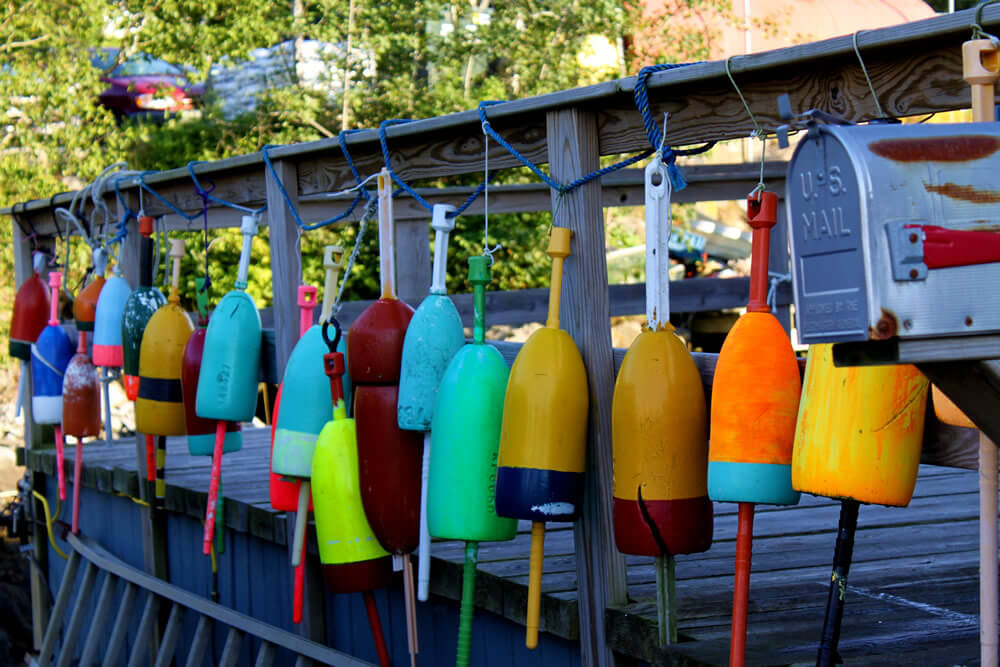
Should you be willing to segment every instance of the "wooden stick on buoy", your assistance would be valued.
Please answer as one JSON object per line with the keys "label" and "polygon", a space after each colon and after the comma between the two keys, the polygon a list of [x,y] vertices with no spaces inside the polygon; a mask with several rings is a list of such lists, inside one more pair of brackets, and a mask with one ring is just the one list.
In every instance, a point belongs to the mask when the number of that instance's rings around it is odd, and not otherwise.
{"label": "wooden stick on buoy", "polygon": [[86,331],[81,329],[78,333],[78,343],[77,350],[67,367],[63,383],[63,425],[64,435],[71,435],[76,438],[74,465],[74,478],[72,520],[71,526],[74,534],[79,533],[80,497],[82,478],[83,438],[99,436],[101,426],[100,407],[100,385],[97,375],[96,369],[87,355]]}
{"label": "wooden stick on buoy", "polygon": [[657,611],[660,646],[677,642],[677,619],[674,586],[675,555],[705,551],[712,545],[713,513],[706,486],[708,449],[706,404],[700,374],[683,340],[677,336],[670,322],[669,291],[669,256],[671,184],[666,166],[658,154],[645,169],[646,273],[646,327],[627,352],[616,381],[612,410],[614,461],[614,519],[616,546],[623,554],[656,556]]}
{"label": "wooden stick on buoy", "polygon": [[[980,479],[980,619],[981,663],[995,667],[998,663],[998,587],[1000,580],[997,561],[998,540],[997,517],[997,447],[984,433],[980,432],[979,455]],[[1000,75],[1000,50],[992,39],[967,40],[963,45],[963,70],[964,78],[971,88],[971,103],[974,122],[994,122],[995,96],[995,84]]]}
{"label": "wooden stick on buoy", "polygon": [[234,289],[225,295],[213,313],[206,332],[202,364],[199,374],[196,396],[196,416],[206,419],[217,420],[216,433],[204,530],[203,553],[208,556],[211,552],[215,525],[216,504],[221,474],[221,461],[226,438],[226,422],[252,420],[256,409],[262,328],[259,314],[253,300],[246,292],[253,237],[257,230],[257,216],[247,215],[242,218],[241,231],[243,238],[237,279]]}
{"label": "wooden stick on buoy", "polygon": [[465,342],[461,319],[446,290],[446,264],[449,233],[454,229],[455,220],[447,215],[455,210],[453,206],[437,204],[433,207],[431,226],[435,231],[435,241],[432,280],[429,294],[417,309],[407,328],[403,348],[397,412],[398,426],[403,429],[424,432],[421,485],[420,540],[418,550],[418,582],[417,599],[425,602],[428,598],[430,563],[430,536],[427,519],[427,499],[432,437],[431,427],[439,385],[450,361]]}
{"label": "wooden stick on buoy", "polygon": [[506,390],[499,451],[495,500],[498,516],[532,521],[532,536],[529,566],[529,585],[526,619],[526,646],[530,649],[537,647],[545,528],[545,521],[575,521],[582,507],[586,448],[587,417],[589,408],[587,376],[580,352],[570,335],[560,328],[559,317],[563,263],[570,254],[571,229],[553,227],[547,252],[552,259],[552,273],[546,326],[533,333],[515,358]]}

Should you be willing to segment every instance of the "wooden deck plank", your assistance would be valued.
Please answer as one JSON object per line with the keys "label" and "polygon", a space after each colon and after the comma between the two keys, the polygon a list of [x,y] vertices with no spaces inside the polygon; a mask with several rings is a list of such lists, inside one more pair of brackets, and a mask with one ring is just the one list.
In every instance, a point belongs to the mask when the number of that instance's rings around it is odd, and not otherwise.
{"label": "wooden deck plank", "polygon": [[[861,507],[841,653],[852,662],[889,664],[936,653],[936,642],[946,642],[955,661],[976,658],[977,630],[967,627],[978,611],[977,550],[977,475],[972,471],[923,465],[912,502],[909,508]],[[806,495],[796,507],[757,507],[753,569],[751,580],[749,661],[756,665],[813,661],[828,581],[839,508],[836,500]],[[669,654],[698,665],[726,661],[736,522],[735,504],[715,504],[715,542],[708,552],[677,557],[681,641]],[[223,478],[226,526],[280,545],[285,541],[286,515],[270,509],[267,479],[270,429],[247,428],[242,451],[225,455]],[[476,592],[477,607],[523,624],[528,564],[529,526],[525,523],[511,542],[482,543]],[[628,605],[607,610],[609,640],[614,649],[649,661],[668,657],[656,647],[654,570],[652,558],[627,556]],[[572,524],[552,524],[546,534],[541,629],[574,641],[578,636],[576,565]],[[189,456],[184,438],[170,438],[167,445],[167,509],[199,519],[203,517],[210,458]],[[139,484],[132,440],[124,440],[110,448],[97,441],[85,447],[84,485],[101,491],[133,495]],[[457,601],[460,595],[464,544],[452,541],[434,541],[431,593]],[[50,449],[30,453],[28,467],[54,475],[56,462]],[[66,466],[71,472],[73,449],[68,448]]]}

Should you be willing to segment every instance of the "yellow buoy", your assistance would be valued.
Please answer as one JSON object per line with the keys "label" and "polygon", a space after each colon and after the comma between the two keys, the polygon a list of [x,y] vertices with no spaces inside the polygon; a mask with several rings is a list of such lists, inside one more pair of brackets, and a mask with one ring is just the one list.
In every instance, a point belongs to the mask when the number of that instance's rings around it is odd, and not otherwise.
{"label": "yellow buoy", "polygon": [[792,467],[792,483],[795,490],[823,496],[891,506],[906,506],[910,501],[916,481],[922,444],[928,379],[911,365],[837,368],[833,365],[832,344],[823,344],[810,347],[796,430]]}
{"label": "yellow buoy", "polygon": [[179,288],[180,262],[184,254],[184,240],[172,239],[169,255],[173,261],[172,281],[169,301],[155,312],[147,324],[141,343],[139,367],[139,392],[135,410],[137,431],[141,433],[160,436],[186,435],[186,424],[181,381],[181,376],[185,348],[194,328],[189,317],[179,304]]}

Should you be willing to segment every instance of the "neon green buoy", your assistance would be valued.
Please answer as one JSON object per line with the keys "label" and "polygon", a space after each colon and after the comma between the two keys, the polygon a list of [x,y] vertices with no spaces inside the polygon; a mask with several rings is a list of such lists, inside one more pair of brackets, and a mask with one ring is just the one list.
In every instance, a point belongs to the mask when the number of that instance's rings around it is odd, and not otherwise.
{"label": "neon green buoy", "polygon": [[456,665],[462,667],[468,666],[475,588],[475,576],[479,541],[497,541],[514,539],[518,520],[498,517],[494,500],[497,458],[509,370],[507,363],[493,346],[485,344],[485,287],[491,279],[488,256],[469,257],[469,280],[474,288],[474,341],[462,347],[449,363],[439,386],[433,413],[427,513],[430,534],[437,538],[466,540],[466,550]]}

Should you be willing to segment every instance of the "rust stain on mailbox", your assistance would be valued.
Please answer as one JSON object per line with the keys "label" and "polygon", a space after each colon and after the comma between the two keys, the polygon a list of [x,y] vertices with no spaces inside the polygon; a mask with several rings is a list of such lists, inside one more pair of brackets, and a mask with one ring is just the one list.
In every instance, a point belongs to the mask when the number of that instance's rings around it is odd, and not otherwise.
{"label": "rust stain on mailbox", "polygon": [[885,340],[893,337],[897,334],[898,328],[898,323],[897,318],[894,313],[882,307],[881,312],[882,314],[875,327],[869,327],[869,337],[874,340]]}
{"label": "rust stain on mailbox", "polygon": [[982,159],[1000,150],[1000,137],[988,135],[959,135],[946,137],[930,137],[895,139],[884,139],[872,142],[868,146],[871,151],[881,157],[903,163],[931,161],[946,162],[961,162]]}
{"label": "rust stain on mailbox", "polygon": [[1000,203],[1000,192],[989,190],[984,190],[968,185],[960,185],[949,182],[941,185],[927,184],[925,182],[924,187],[926,191],[948,197],[953,199],[975,203],[986,204]]}

